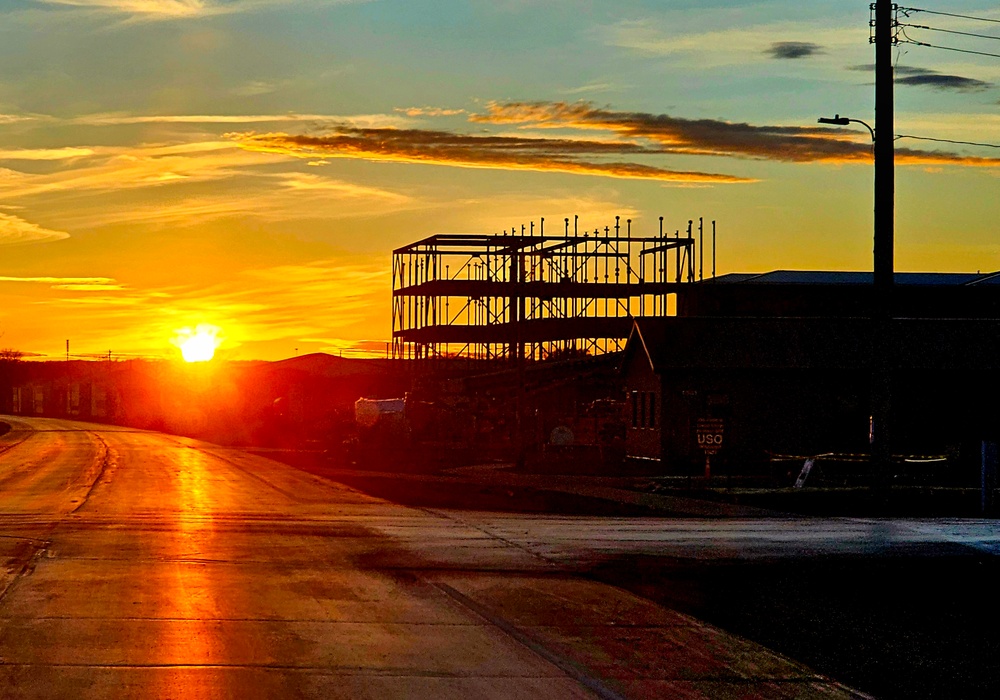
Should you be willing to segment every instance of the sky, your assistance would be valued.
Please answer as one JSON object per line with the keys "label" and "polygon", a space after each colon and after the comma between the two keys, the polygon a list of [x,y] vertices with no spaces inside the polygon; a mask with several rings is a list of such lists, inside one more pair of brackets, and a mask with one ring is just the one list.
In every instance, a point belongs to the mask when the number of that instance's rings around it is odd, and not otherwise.
{"label": "sky", "polygon": [[[0,0],[0,345],[38,357],[62,357],[68,338],[73,354],[174,356],[177,331],[207,323],[218,327],[229,359],[274,359],[320,351],[354,356],[382,354],[391,332],[391,250],[434,233],[487,232],[578,215],[583,228],[604,228],[619,214],[641,235],[653,235],[661,215],[669,231],[700,217],[718,222],[718,273],[784,269],[870,270],[873,175],[869,135],[865,127],[824,127],[815,119],[836,113],[874,123],[868,2],[553,0]],[[1000,148],[1000,85],[1000,58],[966,52],[999,53],[1000,11],[992,1],[955,0],[901,16],[907,40],[896,49],[896,270],[1000,271]],[[927,11],[993,19],[979,22]]]}

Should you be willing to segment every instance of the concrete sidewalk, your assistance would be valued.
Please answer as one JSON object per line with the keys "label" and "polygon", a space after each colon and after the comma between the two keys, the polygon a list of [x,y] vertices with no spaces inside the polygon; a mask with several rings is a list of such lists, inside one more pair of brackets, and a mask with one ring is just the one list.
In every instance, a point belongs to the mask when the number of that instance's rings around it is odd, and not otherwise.
{"label": "concrete sidewalk", "polygon": [[448,595],[459,608],[498,629],[581,684],[595,696],[607,700],[626,698],[670,698],[716,700],[747,698],[845,699],[870,697],[816,674],[813,670],[754,643],[725,632],[686,615],[665,608],[611,586],[578,578],[524,574],[449,573],[431,577],[430,582]]}

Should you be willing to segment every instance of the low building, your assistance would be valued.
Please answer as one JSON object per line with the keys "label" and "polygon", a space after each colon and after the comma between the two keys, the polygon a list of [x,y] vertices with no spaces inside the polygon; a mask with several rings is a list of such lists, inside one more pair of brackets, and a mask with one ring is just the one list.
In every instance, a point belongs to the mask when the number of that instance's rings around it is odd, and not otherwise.
{"label": "low building", "polygon": [[984,437],[995,435],[1000,425],[1000,412],[991,399],[1000,387],[1000,283],[993,275],[899,275],[894,307],[908,313],[882,327],[864,316],[871,303],[871,276],[860,273],[777,273],[762,275],[729,275],[694,285],[678,299],[678,316],[637,319],[621,362],[628,409],[626,453],[631,459],[660,460],[664,474],[700,474],[708,460],[716,474],[764,472],[774,454],[865,453],[868,447],[873,361],[880,347],[887,364],[893,400],[892,442],[895,452],[914,454],[955,452],[964,447],[968,457]]}

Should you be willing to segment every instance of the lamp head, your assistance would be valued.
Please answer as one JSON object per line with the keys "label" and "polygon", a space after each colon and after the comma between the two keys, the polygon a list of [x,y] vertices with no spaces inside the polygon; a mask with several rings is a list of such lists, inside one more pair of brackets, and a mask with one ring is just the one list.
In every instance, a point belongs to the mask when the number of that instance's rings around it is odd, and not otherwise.
{"label": "lamp head", "polygon": [[842,117],[837,113],[834,118],[826,118],[822,117],[818,119],[818,123],[844,126],[850,124],[850,118]]}

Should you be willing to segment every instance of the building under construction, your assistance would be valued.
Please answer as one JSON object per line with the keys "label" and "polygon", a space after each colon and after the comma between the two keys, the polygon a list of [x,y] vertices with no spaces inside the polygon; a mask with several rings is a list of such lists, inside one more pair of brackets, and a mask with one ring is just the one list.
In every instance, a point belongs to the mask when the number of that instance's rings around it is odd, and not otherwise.
{"label": "building under construction", "polygon": [[494,234],[438,234],[396,249],[393,254],[393,357],[411,359],[458,357],[487,360],[545,359],[599,354],[621,350],[630,332],[634,317],[672,314],[679,288],[705,276],[705,237],[711,237],[712,261],[710,274],[714,274],[715,222],[688,221],[684,229],[666,233],[661,216],[656,235],[634,233],[630,219],[592,230],[580,230],[578,219],[566,219],[560,236],[545,232],[545,220]]}

